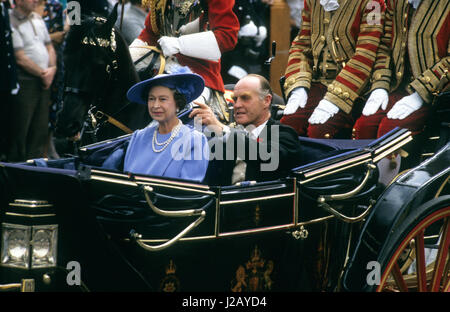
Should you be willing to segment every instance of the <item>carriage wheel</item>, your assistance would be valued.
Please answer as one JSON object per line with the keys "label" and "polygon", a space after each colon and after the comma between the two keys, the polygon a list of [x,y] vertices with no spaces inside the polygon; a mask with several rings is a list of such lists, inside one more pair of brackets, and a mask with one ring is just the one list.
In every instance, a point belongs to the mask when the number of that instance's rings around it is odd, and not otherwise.
{"label": "carriage wheel", "polygon": [[[420,209],[422,213],[414,224],[407,226],[402,239],[398,240],[400,243],[394,245],[392,255],[388,260],[380,280],[380,284],[377,288],[377,291],[417,291],[422,292],[431,291],[436,292],[441,291],[450,292],[450,257],[449,253],[450,239],[450,205],[448,200],[440,200],[438,199],[424,205],[424,209]],[[432,258],[427,260],[426,257]]]}

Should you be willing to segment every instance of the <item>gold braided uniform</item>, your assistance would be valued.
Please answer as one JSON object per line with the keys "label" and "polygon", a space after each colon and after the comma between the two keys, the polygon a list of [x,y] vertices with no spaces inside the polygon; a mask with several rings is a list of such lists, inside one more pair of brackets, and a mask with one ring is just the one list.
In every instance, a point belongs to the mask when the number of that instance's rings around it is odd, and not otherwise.
{"label": "gold braided uniform", "polygon": [[[417,134],[422,130],[429,112],[429,108],[435,96],[449,88],[450,48],[450,1],[422,0],[417,9],[413,10],[408,0],[387,0],[385,31],[377,56],[375,68],[371,80],[371,91],[380,88],[387,90],[390,94],[389,103],[385,111],[379,110],[376,114],[369,116],[361,116],[355,125],[354,132],[357,139],[377,138],[396,126],[406,128]],[[391,120],[386,117],[387,113],[398,100],[405,96],[414,92],[418,93],[425,103],[422,107],[403,119],[399,120]]]}
{"label": "gold braided uniform", "polygon": [[[289,57],[285,75],[284,91],[288,97],[295,88],[302,87],[309,89],[308,102],[306,106],[314,109],[322,97],[339,107],[341,113],[349,114],[352,110],[355,101],[367,90],[384,26],[385,5],[383,0],[353,0],[339,1],[340,6],[336,11],[326,12],[318,0],[306,0],[302,14],[302,24],[298,35],[293,41],[289,51]],[[310,114],[298,115],[302,109],[299,109],[294,115],[284,115],[282,122],[294,127],[301,136],[304,125]],[[333,127],[338,128],[342,126],[342,121],[338,120]],[[320,86],[326,87],[323,93],[320,89],[324,89]]]}

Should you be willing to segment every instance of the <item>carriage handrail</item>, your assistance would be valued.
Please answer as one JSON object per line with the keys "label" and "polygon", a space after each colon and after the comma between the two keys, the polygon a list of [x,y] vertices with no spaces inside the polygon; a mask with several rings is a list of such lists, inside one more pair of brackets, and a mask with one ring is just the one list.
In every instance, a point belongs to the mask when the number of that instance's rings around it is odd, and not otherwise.
{"label": "carriage handrail", "polygon": [[22,279],[21,282],[17,283],[4,284],[0,284],[0,291],[8,291],[17,290],[21,292],[34,292],[35,290],[35,280],[33,279]]}
{"label": "carriage handrail", "polygon": [[168,248],[174,244],[188,233],[193,229],[197,227],[206,217],[206,213],[204,209],[192,209],[180,211],[170,211],[162,210],[156,207],[152,202],[148,194],[154,190],[149,186],[143,186],[144,194],[147,202],[151,209],[156,213],[163,216],[175,217],[179,217],[200,216],[190,224],[183,230],[173,238],[162,244],[154,246],[147,244],[142,241],[142,235],[132,230],[130,234],[132,239],[136,242],[139,246],[148,251],[159,251]]}
{"label": "carriage handrail", "polygon": [[9,284],[0,284],[0,291],[4,291],[17,290],[15,289],[20,290],[20,289],[22,285],[21,283],[11,283]]}
{"label": "carriage handrail", "polygon": [[153,188],[147,185],[146,184],[143,188],[146,201],[149,206],[155,213],[163,216],[172,217],[189,217],[193,216],[204,215],[205,213],[204,209],[193,209],[174,211],[169,211],[160,209],[154,205],[150,198],[148,194],[149,192],[153,192]]}
{"label": "carriage handrail", "polygon": [[319,196],[319,202],[322,200],[324,201],[333,200],[342,200],[347,199],[357,194],[364,188],[368,181],[371,175],[371,174],[376,167],[373,163],[368,163],[367,165],[368,169],[361,183],[354,189],[348,192],[340,194],[324,195]]}
{"label": "carriage handrail", "polygon": [[319,198],[319,203],[318,205],[334,215],[335,216],[341,220],[347,223],[353,223],[358,222],[364,219],[369,213],[376,202],[375,200],[370,200],[370,203],[363,213],[358,216],[354,217],[349,217],[339,212],[333,208],[327,203],[324,201],[320,201],[324,199],[320,197]]}
{"label": "carriage handrail", "polygon": [[134,230],[130,233],[132,238],[139,246],[148,251],[159,251],[167,248],[171,246],[200,224],[204,220],[206,215],[205,211],[202,211],[202,212],[198,218],[182,231],[174,237],[166,242],[162,244],[154,246],[148,244],[143,242],[142,239],[142,235],[134,231]]}
{"label": "carriage handrail", "polygon": [[323,208],[341,220],[345,222],[350,223],[358,222],[365,218],[368,214],[376,201],[370,199],[370,203],[363,213],[358,216],[354,217],[350,217],[343,214],[334,209],[332,206],[327,203],[327,201],[334,200],[342,200],[350,198],[355,195],[359,193],[365,186],[370,178],[371,174],[376,167],[373,163],[367,164],[368,169],[365,176],[362,181],[357,187],[350,191],[346,193],[329,195],[320,195],[317,200],[319,207]]}

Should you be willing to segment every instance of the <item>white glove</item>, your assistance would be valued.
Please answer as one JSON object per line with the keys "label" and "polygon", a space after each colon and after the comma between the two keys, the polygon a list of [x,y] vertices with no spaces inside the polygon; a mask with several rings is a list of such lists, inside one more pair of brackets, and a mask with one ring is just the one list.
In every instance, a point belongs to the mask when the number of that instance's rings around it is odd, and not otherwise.
{"label": "white glove", "polygon": [[323,6],[324,10],[328,12],[331,11],[337,10],[339,8],[339,4],[337,0],[320,0],[320,4]]}
{"label": "white glove", "polygon": [[405,118],[415,111],[421,108],[423,104],[423,100],[417,92],[415,92],[412,94],[404,97],[394,104],[390,111],[386,114],[389,119],[403,119]]}
{"label": "white glove", "polygon": [[239,66],[235,65],[233,65],[228,71],[227,73],[231,76],[235,77],[238,79],[240,79],[248,75],[248,73],[246,70]]}
{"label": "white glove", "polygon": [[193,21],[186,24],[180,27],[180,30],[179,30],[182,36],[183,35],[190,34],[199,32],[200,27],[199,24],[199,18],[198,18]]}
{"label": "white glove", "polygon": [[15,88],[11,90],[11,95],[17,95],[20,89],[20,85],[17,83],[16,82],[16,86]]}
{"label": "white glove", "polygon": [[187,56],[213,61],[218,61],[221,56],[221,52],[214,34],[212,31],[207,31],[185,35],[178,37],[179,38],[163,36],[158,41],[163,51],[164,57],[169,57],[175,54],[180,53]]}
{"label": "white glove", "polygon": [[178,40],[180,47],[180,53],[184,55],[196,58],[212,61],[219,61],[221,56],[221,52],[216,38],[212,30],[202,32],[180,36]]}
{"label": "white glove", "polygon": [[263,42],[267,37],[267,28],[265,26],[261,26],[258,28],[259,32],[256,36],[255,38],[256,40],[256,47],[260,47]]}
{"label": "white glove", "polygon": [[337,113],[338,113],[339,109],[336,105],[328,101],[329,100],[322,99],[319,103],[318,105],[313,112],[308,121],[311,124],[324,124],[326,121]]}
{"label": "white glove", "polygon": [[241,27],[238,33],[238,37],[254,37],[256,36],[258,32],[258,28],[257,27],[252,20],[250,22]]}
{"label": "white glove", "polygon": [[307,102],[308,96],[308,95],[305,88],[301,87],[297,88],[292,91],[287,104],[284,110],[284,115],[287,115],[295,113],[298,109],[299,108],[304,108]]}
{"label": "white glove", "polygon": [[368,116],[372,115],[378,111],[381,106],[382,111],[386,109],[389,101],[389,97],[388,93],[385,89],[381,89],[379,88],[372,91],[370,96],[366,103],[362,112],[363,116]]}
{"label": "white glove", "polygon": [[163,53],[165,57],[169,57],[174,55],[178,53],[180,53],[180,47],[179,38],[174,37],[162,36],[158,41],[162,49]]}

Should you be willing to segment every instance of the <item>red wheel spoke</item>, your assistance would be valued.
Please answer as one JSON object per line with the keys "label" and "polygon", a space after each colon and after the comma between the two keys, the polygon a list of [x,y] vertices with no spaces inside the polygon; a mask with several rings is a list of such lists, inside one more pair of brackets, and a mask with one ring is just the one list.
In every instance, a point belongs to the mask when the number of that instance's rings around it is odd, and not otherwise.
{"label": "red wheel spoke", "polygon": [[[411,289],[422,291],[443,291],[450,292],[450,206],[447,205],[448,199],[443,197],[442,201],[438,198],[436,205],[434,212],[428,214],[410,230],[405,235],[397,246],[388,262],[380,280],[381,284],[377,287],[376,291],[390,290],[389,287],[395,287],[397,291],[407,292]],[[400,268],[398,261],[405,249],[410,247],[414,238],[414,243],[416,267],[416,276],[407,274],[403,275]],[[425,234],[430,228],[429,238],[434,238],[438,227],[440,231],[437,251],[433,245],[433,255],[436,253],[432,270],[427,271],[427,265],[425,255]],[[389,275],[393,277],[395,284],[389,279]],[[442,206],[443,202],[447,206]],[[426,209],[432,209],[427,206]]]}
{"label": "red wheel spoke", "polygon": [[444,223],[442,236],[439,249],[438,254],[435,265],[434,270],[431,286],[431,291],[436,292],[440,290],[440,285],[446,262],[450,241],[449,218],[447,218]]}
{"label": "red wheel spoke", "polygon": [[450,281],[449,281],[444,289],[444,292],[450,292]]}
{"label": "red wheel spoke", "polygon": [[404,279],[403,278],[400,268],[397,262],[396,262],[393,267],[392,272],[391,272],[397,285],[402,292],[408,292],[408,288]]}
{"label": "red wheel spoke", "polygon": [[447,263],[446,269],[444,270],[446,278],[445,277],[444,287],[443,291],[446,292],[450,292],[450,276],[449,278],[450,272],[450,268],[449,263],[450,265],[450,258]]}
{"label": "red wheel spoke", "polygon": [[447,260],[447,262],[446,266],[444,270],[444,273],[443,278],[444,276],[444,281],[443,285],[445,285],[444,290],[445,292],[449,292],[450,290],[450,256]]}
{"label": "red wheel spoke", "polygon": [[424,232],[422,229],[415,238],[416,263],[417,280],[418,286],[418,291],[421,292],[426,292],[427,290],[427,283],[426,270],[425,255],[424,236]]}

